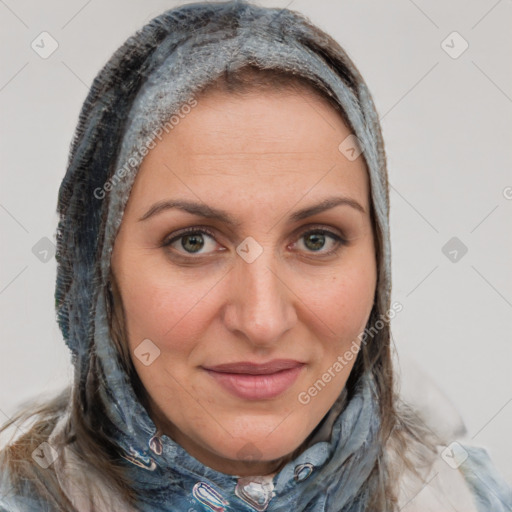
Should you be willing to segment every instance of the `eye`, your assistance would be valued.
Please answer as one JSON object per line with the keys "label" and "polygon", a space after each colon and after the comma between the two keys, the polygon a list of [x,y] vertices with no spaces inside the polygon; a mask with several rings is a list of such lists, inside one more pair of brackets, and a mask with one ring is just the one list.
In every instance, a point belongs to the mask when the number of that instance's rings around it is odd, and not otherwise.
{"label": "eye", "polygon": [[[193,255],[202,255],[214,252],[216,244],[214,233],[205,227],[192,227],[179,232],[163,243],[161,247],[172,247],[180,256]],[[301,250],[312,253],[317,253],[324,257],[335,253],[341,245],[345,245],[346,241],[339,235],[329,230],[319,228],[303,232],[298,242],[293,242],[292,247],[301,246]],[[323,250],[326,245],[331,247],[327,250]]]}
{"label": "eye", "polygon": [[207,229],[194,227],[195,228],[189,228],[180,232],[175,236],[170,239],[163,244],[164,247],[174,247],[177,251],[179,247],[189,254],[204,254],[199,252],[204,248],[214,249],[216,244],[213,242],[208,243],[208,239],[214,240],[214,234]]}
{"label": "eye", "polygon": [[[303,233],[299,240],[303,243],[295,243],[294,246],[298,245],[302,245],[306,248],[306,252],[320,253],[323,256],[327,256],[335,253],[341,245],[343,245],[347,242],[337,234],[329,230],[319,228],[317,229],[309,230]],[[326,244],[332,248],[324,251]],[[328,243],[330,238],[330,244]]]}

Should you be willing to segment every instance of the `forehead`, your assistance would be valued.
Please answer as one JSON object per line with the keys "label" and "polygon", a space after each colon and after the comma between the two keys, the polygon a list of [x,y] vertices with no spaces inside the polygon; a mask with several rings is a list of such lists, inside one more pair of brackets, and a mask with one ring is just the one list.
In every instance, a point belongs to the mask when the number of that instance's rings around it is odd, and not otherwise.
{"label": "forehead", "polygon": [[131,203],[144,203],[164,199],[178,195],[199,198],[206,195],[220,202],[232,202],[234,193],[251,201],[273,200],[273,204],[297,203],[302,197],[319,198],[336,191],[355,198],[369,211],[369,181],[363,156],[350,161],[338,147],[352,133],[338,112],[325,100],[305,89],[304,92],[277,91],[261,93],[253,92],[240,96],[217,91],[209,92],[197,98],[197,105],[166,133],[145,158],[138,173],[130,198]]}

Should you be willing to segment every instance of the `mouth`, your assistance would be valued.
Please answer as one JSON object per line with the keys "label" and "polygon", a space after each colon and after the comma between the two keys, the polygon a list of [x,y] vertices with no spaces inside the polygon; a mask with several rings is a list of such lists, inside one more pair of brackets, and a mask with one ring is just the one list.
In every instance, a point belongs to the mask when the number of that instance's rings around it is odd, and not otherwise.
{"label": "mouth", "polygon": [[258,400],[271,399],[279,396],[292,386],[306,364],[291,360],[276,360],[268,363],[258,364],[246,362],[220,365],[208,368],[203,368],[222,388],[237,397],[247,400]]}

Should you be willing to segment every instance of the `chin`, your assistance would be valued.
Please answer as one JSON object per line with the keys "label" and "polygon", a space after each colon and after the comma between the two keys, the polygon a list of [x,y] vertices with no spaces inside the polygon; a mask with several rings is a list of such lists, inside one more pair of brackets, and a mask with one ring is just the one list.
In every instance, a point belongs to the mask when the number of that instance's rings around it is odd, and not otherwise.
{"label": "chin", "polygon": [[272,461],[283,457],[289,454],[298,448],[304,441],[308,433],[300,431],[290,431],[290,428],[280,428],[279,424],[284,419],[281,417],[276,420],[270,430],[268,427],[268,422],[265,422],[264,428],[257,428],[247,429],[238,435],[227,427],[226,429],[231,435],[224,431],[221,439],[208,439],[208,442],[220,456],[227,459],[244,461]]}
{"label": "chin", "polygon": [[264,439],[257,439],[251,440],[248,438],[235,442],[231,440],[220,455],[222,457],[230,460],[244,462],[271,462],[285,457],[295,450],[300,445],[303,440],[298,439],[296,443],[292,442],[289,438],[285,444],[284,439],[269,442]]}

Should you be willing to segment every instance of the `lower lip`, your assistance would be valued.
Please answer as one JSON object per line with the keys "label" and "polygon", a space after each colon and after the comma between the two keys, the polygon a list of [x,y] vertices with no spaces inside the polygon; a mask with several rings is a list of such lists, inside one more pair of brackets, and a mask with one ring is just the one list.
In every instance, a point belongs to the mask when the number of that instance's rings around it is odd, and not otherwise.
{"label": "lower lip", "polygon": [[272,399],[283,393],[292,386],[304,366],[300,366],[272,374],[263,375],[238,374],[217,372],[210,370],[206,370],[223,388],[239,398],[250,400]]}

